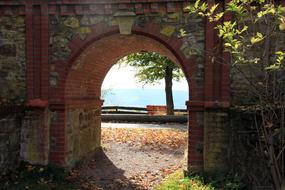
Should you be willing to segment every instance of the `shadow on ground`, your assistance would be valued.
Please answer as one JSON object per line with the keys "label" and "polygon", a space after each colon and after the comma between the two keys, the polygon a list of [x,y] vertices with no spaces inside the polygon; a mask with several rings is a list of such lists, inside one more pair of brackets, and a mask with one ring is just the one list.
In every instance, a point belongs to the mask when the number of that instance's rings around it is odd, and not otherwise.
{"label": "shadow on ground", "polygon": [[[90,180],[96,184],[96,186],[105,190],[145,190],[147,189],[135,183],[128,179],[124,176],[125,171],[116,167],[113,162],[109,159],[103,150],[99,150],[101,151],[98,151],[94,158],[88,165],[83,167],[87,167],[89,168],[85,170],[89,170],[92,169],[92,173],[87,172],[82,175],[82,178],[84,178],[84,180]],[[79,169],[81,170],[81,171],[85,169],[83,168]]]}

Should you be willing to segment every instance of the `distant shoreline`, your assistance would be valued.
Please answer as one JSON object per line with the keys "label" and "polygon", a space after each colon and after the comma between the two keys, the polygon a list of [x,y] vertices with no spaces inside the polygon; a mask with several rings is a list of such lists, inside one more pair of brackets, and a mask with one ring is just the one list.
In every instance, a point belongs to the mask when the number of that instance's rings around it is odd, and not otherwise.
{"label": "distant shoreline", "polygon": [[[164,89],[108,89],[106,90],[102,90],[102,98],[104,101],[104,106],[129,106],[144,107],[147,105],[165,105],[165,94]],[[175,109],[184,109],[186,108],[185,103],[187,99],[188,101],[188,93],[187,91],[177,90],[173,90],[173,95],[175,107]]]}

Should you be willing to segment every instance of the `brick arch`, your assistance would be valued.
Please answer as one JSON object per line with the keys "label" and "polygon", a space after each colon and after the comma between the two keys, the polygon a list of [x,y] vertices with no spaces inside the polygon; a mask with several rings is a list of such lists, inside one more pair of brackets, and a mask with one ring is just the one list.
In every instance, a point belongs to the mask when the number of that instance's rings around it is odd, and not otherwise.
{"label": "brick arch", "polygon": [[[174,55],[164,46],[160,43],[148,37],[140,35],[134,34],[130,36],[123,36],[119,34],[115,34],[98,40],[84,50],[81,54],[75,61],[71,68],[69,73],[67,76],[66,81],[65,98],[78,98],[82,97],[89,98],[100,97],[101,86],[104,79],[106,75],[112,66],[117,63],[118,60],[127,55],[133,53],[143,51],[148,51],[157,52],[169,58],[175,62],[183,68],[183,63],[180,63]],[[184,74],[189,81],[190,76],[189,72]]]}
{"label": "brick arch", "polygon": [[[148,23],[143,27],[133,27],[133,35],[140,36],[151,41],[150,44],[160,44],[161,48],[155,48],[150,46],[144,48],[155,52],[155,51],[164,55],[171,59],[178,64],[181,68],[189,84],[189,92],[191,92],[191,99],[199,99],[203,93],[201,89],[197,89],[196,86],[195,81],[193,80],[195,73],[197,65],[194,57],[189,59],[188,60],[180,50],[184,40],[176,37],[169,37],[165,36],[160,33],[160,28],[159,24],[152,23]],[[65,61],[61,61],[57,63],[57,70],[60,74],[60,81],[59,88],[50,88],[50,94],[59,94],[58,91],[59,89],[60,91],[66,87],[66,82],[68,81],[68,77],[72,68],[80,58],[84,54],[97,42],[107,38],[111,36],[119,34],[118,26],[109,26],[105,23],[101,23],[96,25],[92,28],[92,33],[88,35],[86,39],[82,40],[79,38],[74,39],[69,45],[71,49],[71,54],[69,59]],[[54,98],[54,100],[59,100],[64,101],[64,96],[65,92],[62,92],[60,98]],[[137,49],[137,51],[144,49],[142,47],[141,49]],[[53,99],[51,95],[51,103]],[[132,52],[130,50],[127,54]],[[135,50],[132,51],[135,52]]]}
{"label": "brick arch", "polygon": [[[188,167],[195,166],[202,168],[219,168],[216,164],[223,165],[224,161],[221,157],[221,144],[224,140],[217,140],[213,135],[220,131],[227,126],[226,118],[230,100],[230,88],[229,69],[228,65],[220,64],[205,53],[204,58],[196,64],[194,56],[188,60],[180,50],[183,43],[183,39],[161,35],[160,30],[173,24],[176,16],[185,14],[183,7],[190,2],[181,0],[165,0],[101,1],[78,0],[60,1],[33,1],[29,0],[19,2],[13,1],[2,7],[1,15],[11,16],[20,15],[25,17],[25,35],[26,65],[27,107],[35,108],[37,122],[28,128],[34,133],[35,128],[41,136],[30,141],[33,148],[36,143],[38,147],[33,150],[31,155],[26,155],[24,159],[31,162],[38,161],[45,164],[49,162],[63,166],[70,166],[73,158],[78,158],[94,148],[89,146],[92,140],[82,148],[83,153],[74,148],[77,142],[81,140],[77,138],[80,129],[87,136],[94,130],[86,126],[100,121],[100,110],[87,110],[100,104],[100,100],[92,97],[74,97],[69,99],[65,99],[65,87],[68,82],[68,76],[74,63],[83,52],[96,41],[119,33],[118,26],[113,26],[112,18],[116,12],[124,12],[132,9],[139,18],[148,18],[138,22],[139,26],[133,28],[133,34],[143,36],[153,40],[161,44],[173,54],[182,68],[187,78],[190,87],[191,101],[187,102],[187,107],[190,116],[189,121],[188,157]],[[71,51],[64,52],[64,59],[56,62],[52,58],[53,50],[50,43],[53,36],[54,26],[65,23],[53,23],[51,16],[70,16],[78,18],[86,15],[105,16],[111,18],[105,20],[108,24],[98,23],[91,28],[92,32],[83,40],[77,38],[68,44]],[[184,25],[191,32],[194,26],[201,32],[193,42],[204,47],[205,52],[212,52],[219,57],[223,57],[226,63],[230,61],[230,56],[220,51],[222,46],[216,35],[213,23],[188,19],[182,23],[174,22],[178,25]],[[73,30],[67,40],[68,41],[76,35],[78,31]],[[95,118],[94,122],[87,122],[91,115]],[[229,20],[231,15],[225,15],[223,21]],[[167,16],[167,24],[161,16]],[[85,26],[89,28],[94,25],[90,23]],[[72,127],[72,125],[80,125],[79,127]],[[157,20],[154,15],[161,18]],[[37,143],[39,138],[42,143]],[[64,43],[64,49],[68,50]],[[40,155],[39,159],[34,157]],[[211,4],[211,0],[206,0]],[[152,21],[161,23],[151,23]],[[88,133],[89,128],[92,131]],[[208,158],[212,158],[209,162]]]}
{"label": "brick arch", "polygon": [[[203,129],[197,125],[197,121],[196,112],[203,110],[204,89],[196,85],[195,77],[197,66],[195,57],[188,59],[183,54],[180,49],[184,42],[182,38],[164,36],[160,32],[160,24],[148,23],[143,27],[133,27],[132,35],[128,36],[119,35],[118,26],[109,26],[103,23],[94,26],[91,33],[83,40],[76,38],[70,44],[71,54],[69,59],[55,63],[55,71],[59,73],[59,83],[57,87],[50,88],[50,109],[58,111],[59,119],[57,123],[51,125],[51,140],[61,142],[61,153],[57,150],[50,149],[50,163],[69,166],[83,157],[87,155],[100,145],[100,113],[102,102],[100,98],[101,86],[104,79],[110,68],[121,58],[131,53],[138,52],[143,50],[157,52],[170,58],[181,67],[188,82],[189,98],[191,92],[191,101],[194,101],[194,107],[188,105],[189,117],[189,126],[191,126],[191,133],[189,133],[188,158],[188,166],[192,166],[203,167],[203,155],[196,152],[197,143],[203,142]],[[78,116],[86,118],[83,123],[78,122]],[[80,150],[75,149],[81,144],[84,144],[84,148]],[[85,130],[90,130],[87,134],[80,136]],[[196,111],[197,103],[199,108]],[[88,118],[94,118],[89,121]],[[59,133],[66,135],[57,135]],[[83,142],[89,142],[85,145]]]}

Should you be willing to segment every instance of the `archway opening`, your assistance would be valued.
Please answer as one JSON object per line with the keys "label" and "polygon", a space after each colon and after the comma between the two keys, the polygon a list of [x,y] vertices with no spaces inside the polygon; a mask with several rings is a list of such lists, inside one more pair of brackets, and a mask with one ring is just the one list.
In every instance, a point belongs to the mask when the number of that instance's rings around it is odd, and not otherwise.
{"label": "archway opening", "polygon": [[[66,138],[68,142],[68,155],[66,159],[66,164],[71,165],[75,163],[84,157],[91,155],[97,149],[101,147],[101,110],[103,103],[101,99],[101,94],[102,84],[107,74],[113,65],[114,65],[122,58],[133,53],[140,52],[156,52],[168,58],[180,66],[187,80],[187,90],[190,89],[189,86],[190,77],[187,68],[185,68],[186,63],[179,62],[181,59],[173,52],[174,50],[167,47],[160,42],[152,38],[143,35],[135,34],[128,36],[124,36],[117,34],[113,34],[96,40],[89,46],[81,52],[81,53],[74,61],[69,71],[65,81],[65,106],[67,129]],[[174,133],[170,138],[176,138]],[[188,91],[188,98],[190,96]]]}
{"label": "archway opening", "polygon": [[[128,179],[140,179],[139,181],[135,180],[136,183],[147,184],[148,189],[152,187],[160,181],[167,172],[172,172],[186,165],[184,157],[184,153],[187,146],[187,112],[185,102],[188,98],[187,82],[180,69],[176,64],[165,57],[153,52],[138,52],[126,56],[118,61],[110,70],[106,76],[101,88],[102,90],[101,96],[103,101],[101,120],[101,142],[104,149],[104,153],[115,166],[126,172],[122,175]],[[166,97],[166,93],[173,93],[174,105],[174,115],[167,115]],[[168,92],[165,83],[169,82],[169,74],[171,78],[171,92]],[[110,174],[105,178],[114,178],[114,175]],[[100,161],[104,166],[104,162]],[[138,80],[142,81],[139,84]]]}
{"label": "archway opening", "polygon": [[[101,98],[103,101],[103,107],[111,109],[102,110],[106,113],[112,113],[112,107],[122,107],[122,109],[126,109],[126,113],[128,113],[127,108],[132,107],[151,108],[155,106],[162,111],[154,114],[169,115],[176,115],[186,113],[186,107],[185,103],[189,97],[188,86],[186,78],[178,65],[166,57],[154,52],[137,52],[126,56],[119,60],[118,63],[113,66],[107,74],[101,88]],[[148,110],[139,109],[133,114],[143,114]],[[171,109],[168,113],[167,111],[167,106]],[[121,112],[117,112],[124,114],[124,110]],[[128,111],[131,115],[131,110]],[[174,108],[176,112],[173,112]]]}

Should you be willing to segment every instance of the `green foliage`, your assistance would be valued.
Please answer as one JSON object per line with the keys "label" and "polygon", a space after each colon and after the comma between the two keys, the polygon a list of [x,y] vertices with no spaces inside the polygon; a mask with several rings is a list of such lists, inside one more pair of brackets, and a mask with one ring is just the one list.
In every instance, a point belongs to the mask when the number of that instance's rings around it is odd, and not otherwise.
{"label": "green foliage", "polygon": [[[194,5],[190,5],[188,9],[191,14],[200,15],[215,26],[218,36],[224,44],[224,50],[230,53],[231,59],[230,66],[237,70],[240,82],[233,77],[233,84],[238,83],[243,85],[232,90],[241,91],[245,88],[248,96],[244,97],[254,104],[255,112],[260,114],[262,122],[258,122],[255,117],[255,126],[258,132],[258,138],[260,154],[265,157],[268,165],[270,165],[271,182],[278,189],[283,189],[282,184],[284,180],[284,166],[283,161],[285,156],[284,151],[285,147],[284,140],[284,136],[278,138],[276,132],[284,127],[284,109],[285,91],[284,80],[285,62],[284,64],[285,48],[284,42],[285,36],[285,7],[278,1],[252,0],[232,0],[226,4],[225,8],[215,4],[209,5],[197,0]],[[213,52],[212,56],[216,59],[215,63],[224,63],[229,60],[223,60],[223,56],[219,53]],[[214,21],[215,15],[222,13],[226,15]],[[233,189],[238,189],[234,183],[225,183]],[[233,178],[234,182],[239,179]],[[228,188],[225,185],[223,189]],[[220,180],[225,182],[225,179]]]}
{"label": "green foliage", "polygon": [[[266,40],[277,40],[282,35],[281,31],[285,30],[285,7],[274,3],[263,0],[233,0],[226,4],[226,9],[224,12],[218,3],[211,6],[204,2],[197,0],[194,5],[189,5],[187,9],[191,14],[195,14],[206,18],[210,22],[215,22],[218,35],[224,42],[225,50],[226,51],[231,53],[233,64],[248,63],[260,63],[264,64],[265,60],[263,60],[264,54],[262,50],[259,55],[254,55],[250,52],[256,51],[266,45]],[[284,67],[284,63],[281,55],[276,52],[284,51],[284,47],[275,47],[280,49],[275,52],[268,52],[273,55],[276,54],[275,59],[270,59],[270,62],[265,64],[265,69],[269,71]],[[225,14],[231,15],[235,19],[222,21],[221,20]]]}
{"label": "green foliage", "polygon": [[268,70],[275,70],[283,66],[282,65],[282,64],[284,60],[285,52],[279,51],[278,51],[274,54],[276,54],[276,63],[273,64],[266,68]]}
{"label": "green foliage", "polygon": [[188,176],[189,177],[184,177],[182,172],[183,171],[179,170],[167,177],[168,178],[155,188],[157,190],[216,190],[220,189],[227,190],[239,190],[244,189],[244,185],[243,185],[239,176],[237,175],[221,173],[221,174],[211,174],[199,173],[201,174],[193,173]]}
{"label": "green foliage", "polygon": [[183,74],[180,68],[172,61],[166,57],[160,55],[160,54],[153,52],[139,52],[141,53],[136,53],[129,55],[125,58],[120,61],[122,63],[132,66],[136,68],[136,76],[139,82],[141,82],[145,85],[146,84],[154,84],[165,78],[166,74],[166,67],[169,67],[173,69],[173,79],[177,81],[179,81],[183,76]]}
{"label": "green foliage", "polygon": [[242,182],[241,178],[238,174],[226,173],[218,173],[214,174],[203,174],[205,181],[209,183],[214,187],[219,189],[228,190],[240,190],[245,188],[244,184]]}

